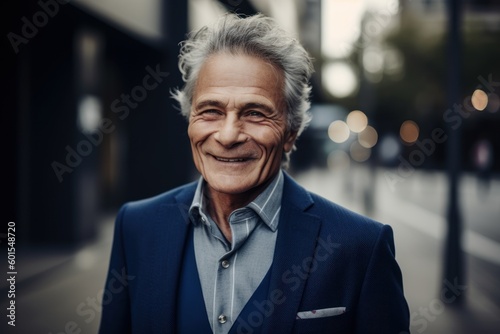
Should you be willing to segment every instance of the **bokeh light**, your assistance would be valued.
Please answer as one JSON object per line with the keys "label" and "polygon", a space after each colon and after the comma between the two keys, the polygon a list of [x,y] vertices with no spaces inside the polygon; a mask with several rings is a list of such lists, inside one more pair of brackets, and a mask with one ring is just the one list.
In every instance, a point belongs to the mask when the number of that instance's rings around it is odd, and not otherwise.
{"label": "bokeh light", "polygon": [[472,104],[475,109],[479,111],[482,111],[487,107],[488,103],[488,96],[484,91],[480,89],[476,89],[473,93],[471,99]]}
{"label": "bokeh light", "polygon": [[368,123],[368,119],[367,117],[362,111],[358,110],[354,110],[349,113],[347,117],[346,122],[349,128],[352,132],[359,133],[361,132],[367,127]]}
{"label": "bokeh light", "polygon": [[338,120],[331,123],[328,129],[328,134],[331,140],[336,143],[341,143],[346,142],[350,135],[350,131],[349,128],[346,123],[340,120]]}
{"label": "bokeh light", "polygon": [[329,93],[333,96],[339,98],[343,98],[347,97],[351,95],[356,91],[358,84],[357,78],[351,66],[344,62],[334,62],[328,63],[323,67],[322,74],[322,80],[323,84]]}
{"label": "bokeh light", "polygon": [[417,141],[417,140],[419,136],[419,129],[418,125],[414,122],[410,120],[406,120],[408,121],[403,122],[400,128],[400,136],[402,140],[406,143],[411,144]]}
{"label": "bokeh light", "polygon": [[98,128],[102,115],[102,106],[100,100],[94,96],[89,95],[84,97],[79,101],[78,108],[78,125],[83,133],[92,133],[98,130]]}
{"label": "bokeh light", "polygon": [[401,145],[396,136],[392,134],[389,134],[382,137],[380,142],[378,151],[380,159],[385,163],[389,163],[396,159],[396,158],[400,153],[401,149]]}
{"label": "bokeh light", "polygon": [[384,60],[382,52],[378,49],[373,47],[368,47],[364,52],[362,58],[362,63],[364,68],[367,72],[375,74],[383,72],[384,66]]}
{"label": "bokeh light", "polygon": [[368,126],[363,130],[363,131],[359,133],[358,138],[360,145],[366,148],[371,148],[375,146],[378,140],[378,134],[374,127]]}

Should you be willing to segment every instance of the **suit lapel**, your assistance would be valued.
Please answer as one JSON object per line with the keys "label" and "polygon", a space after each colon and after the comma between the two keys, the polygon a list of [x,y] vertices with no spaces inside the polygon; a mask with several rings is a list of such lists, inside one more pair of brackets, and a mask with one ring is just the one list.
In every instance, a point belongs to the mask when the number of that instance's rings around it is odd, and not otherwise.
{"label": "suit lapel", "polygon": [[176,196],[177,204],[163,204],[159,209],[152,233],[151,256],[149,260],[149,270],[151,270],[148,275],[151,292],[152,301],[148,308],[149,308],[150,323],[153,327],[153,332],[158,333],[163,332],[168,328],[175,328],[176,316],[177,289],[181,270],[181,266],[190,223],[188,213],[189,208],[194,195],[196,185],[189,187]]}
{"label": "suit lapel", "polygon": [[299,306],[311,264],[314,257],[321,221],[319,217],[308,214],[304,211],[313,204],[313,200],[306,191],[285,174],[285,180],[278,232],[271,276],[270,291],[271,301],[275,303],[273,314],[265,321],[263,333],[287,333],[291,332]]}

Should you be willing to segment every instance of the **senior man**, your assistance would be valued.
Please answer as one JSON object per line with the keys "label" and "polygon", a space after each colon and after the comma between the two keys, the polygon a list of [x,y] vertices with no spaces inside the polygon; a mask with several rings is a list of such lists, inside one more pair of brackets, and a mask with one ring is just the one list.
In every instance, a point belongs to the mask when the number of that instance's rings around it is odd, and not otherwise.
{"label": "senior man", "polygon": [[106,287],[100,333],[372,333],[395,334],[408,331],[409,313],[403,292],[401,272],[395,259],[393,237],[391,228],[345,209],[305,190],[283,171],[296,140],[309,121],[309,79],[312,72],[311,60],[302,46],[277,26],[272,19],[259,15],[244,18],[227,14],[211,27],[205,27],[194,33],[182,44],[179,65],[186,85],[173,93],[189,123],[188,130],[194,162],[201,176],[198,181],[145,200],[125,204],[118,214]]}

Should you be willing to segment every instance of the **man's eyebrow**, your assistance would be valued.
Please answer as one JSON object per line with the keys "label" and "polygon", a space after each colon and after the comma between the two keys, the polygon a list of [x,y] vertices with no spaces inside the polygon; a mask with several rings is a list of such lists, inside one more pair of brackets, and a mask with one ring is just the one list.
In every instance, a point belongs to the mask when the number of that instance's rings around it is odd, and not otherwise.
{"label": "man's eyebrow", "polygon": [[[267,113],[271,114],[275,112],[274,108],[271,107],[265,104],[254,102],[251,102],[244,104],[241,109],[243,110],[254,109],[259,109],[263,110]],[[225,104],[220,101],[216,100],[204,100],[200,102],[194,107],[197,109],[202,109],[206,107],[210,107],[223,108],[225,107]]]}
{"label": "man's eyebrow", "polygon": [[204,108],[208,106],[212,107],[223,108],[224,106],[224,105],[221,101],[215,100],[204,100],[195,105],[196,109],[200,109]]}

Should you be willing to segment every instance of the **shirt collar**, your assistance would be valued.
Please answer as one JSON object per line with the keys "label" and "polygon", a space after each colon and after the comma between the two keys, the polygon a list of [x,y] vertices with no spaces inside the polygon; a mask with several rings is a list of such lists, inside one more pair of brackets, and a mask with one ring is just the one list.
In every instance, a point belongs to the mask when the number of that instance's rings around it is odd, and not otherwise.
{"label": "shirt collar", "polygon": [[[244,208],[251,208],[273,232],[277,229],[279,218],[279,214],[281,207],[281,203],[284,180],[283,172],[280,170],[272,182],[251,202]],[[200,220],[208,225],[210,224],[206,216],[207,211],[206,206],[205,199],[203,195],[204,187],[206,183],[202,177],[200,177],[189,212],[190,217],[193,224],[197,225]]]}
{"label": "shirt collar", "polygon": [[[201,220],[202,216],[201,208],[203,207],[203,187],[204,181],[203,177],[200,177],[197,186],[194,197],[189,210],[189,214],[191,221],[194,225],[197,225],[200,220]],[[207,220],[205,219],[202,221],[209,225]]]}

